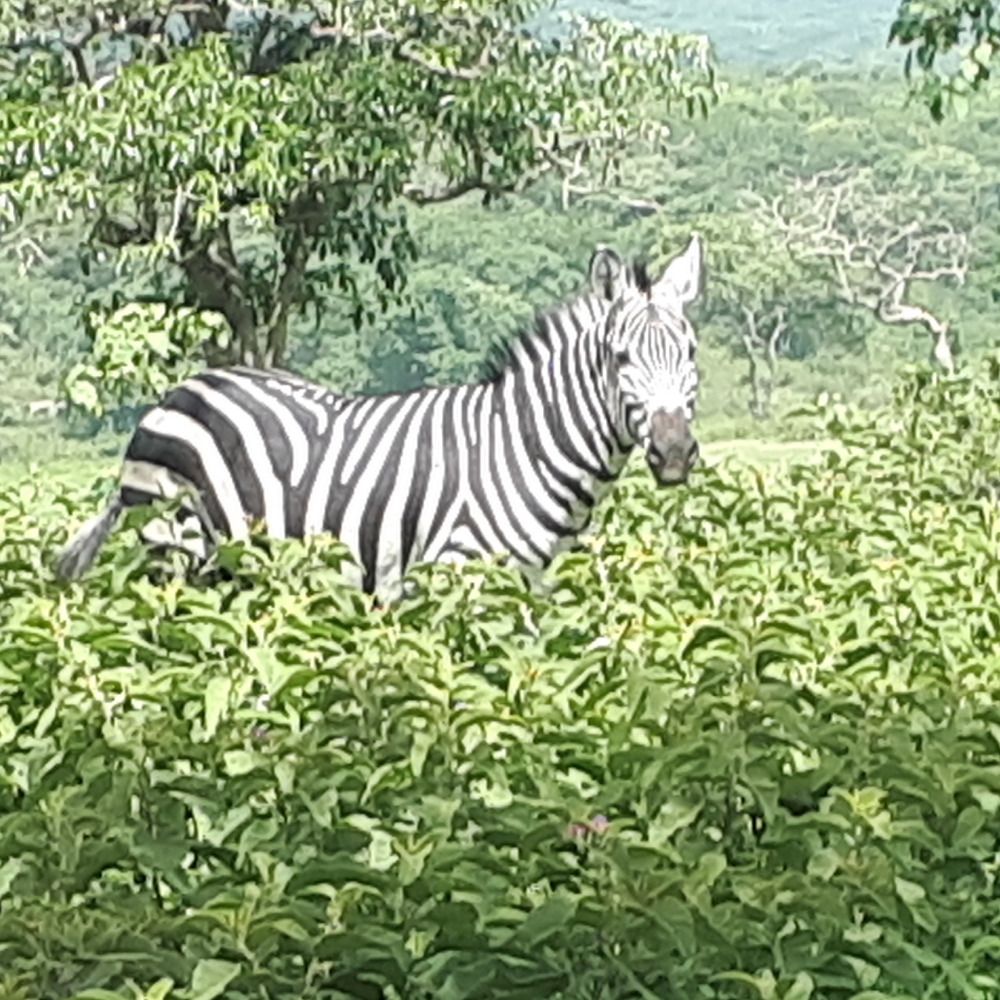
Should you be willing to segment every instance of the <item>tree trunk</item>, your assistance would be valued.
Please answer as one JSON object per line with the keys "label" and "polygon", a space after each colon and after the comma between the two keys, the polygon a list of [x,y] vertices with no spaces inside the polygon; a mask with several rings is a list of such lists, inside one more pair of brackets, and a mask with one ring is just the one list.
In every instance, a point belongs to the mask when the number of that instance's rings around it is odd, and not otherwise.
{"label": "tree trunk", "polygon": [[[769,333],[765,335],[761,333],[761,326],[756,314],[751,308],[744,306],[742,310],[746,326],[743,336],[743,343],[748,363],[751,392],[750,413],[757,420],[767,419],[771,415],[774,391],[777,385],[778,348],[786,326],[784,309],[778,310]],[[761,361],[765,368],[765,372],[761,372]]]}
{"label": "tree trunk", "polygon": [[763,419],[766,414],[766,405],[764,401],[759,368],[754,340],[750,334],[744,334],[743,340],[748,366],[748,373],[751,392],[751,398],[749,408],[752,417],[757,420]]}
{"label": "tree trunk", "polygon": [[304,227],[300,224],[294,227],[287,237],[284,248],[282,269],[273,292],[273,299],[264,334],[264,352],[260,362],[265,367],[275,367],[283,365],[287,344],[289,319],[301,292],[309,257],[310,241]]}
{"label": "tree trunk", "polygon": [[943,324],[934,337],[931,353],[931,361],[939,366],[948,374],[954,374],[956,367],[953,339],[947,325]]}
{"label": "tree trunk", "polygon": [[305,222],[291,223],[283,237],[281,263],[273,282],[253,288],[235,252],[228,225],[189,243],[182,260],[190,301],[195,306],[220,312],[228,322],[233,334],[233,347],[227,350],[208,350],[210,363],[233,362],[252,366],[275,367],[283,364],[287,346],[289,321],[301,294],[308,262],[311,243]]}
{"label": "tree trunk", "polygon": [[222,226],[186,247],[181,263],[193,304],[200,308],[218,311],[226,318],[232,331],[234,349],[225,352],[231,360],[250,365],[257,364],[260,357],[257,316],[248,291],[246,278],[236,258],[228,226]]}

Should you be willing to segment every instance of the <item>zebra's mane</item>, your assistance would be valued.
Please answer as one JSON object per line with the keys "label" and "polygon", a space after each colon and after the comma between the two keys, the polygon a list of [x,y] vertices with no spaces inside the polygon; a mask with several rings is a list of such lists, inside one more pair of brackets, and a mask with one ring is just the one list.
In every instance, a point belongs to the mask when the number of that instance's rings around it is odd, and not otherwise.
{"label": "zebra's mane", "polygon": [[[577,307],[595,294],[589,286],[563,302],[536,312],[533,322],[512,337],[508,342],[491,344],[483,369],[483,382],[495,382],[507,373],[522,369],[526,358],[530,359],[537,353],[533,348],[540,347],[549,348],[553,346],[552,335],[553,325],[552,320],[560,314],[573,313]],[[650,294],[652,285],[647,262],[643,259],[635,259],[629,267],[629,278],[641,293]]]}

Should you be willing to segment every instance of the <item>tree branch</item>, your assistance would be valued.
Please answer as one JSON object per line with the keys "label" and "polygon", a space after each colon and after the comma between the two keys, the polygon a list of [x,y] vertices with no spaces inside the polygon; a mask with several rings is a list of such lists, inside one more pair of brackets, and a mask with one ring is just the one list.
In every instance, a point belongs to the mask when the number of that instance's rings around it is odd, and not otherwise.
{"label": "tree branch", "polygon": [[899,222],[898,214],[907,208],[889,191],[879,189],[870,171],[838,167],[806,177],[789,177],[785,191],[767,201],[752,191],[748,196],[765,213],[799,255],[824,262],[836,295],[848,304],[865,308],[882,322],[893,325],[918,324],[928,331],[935,343],[933,356],[949,370],[954,364],[950,357],[948,325],[926,307],[909,302],[916,284],[952,280],[961,285],[966,279],[969,255],[968,237],[944,219],[927,223],[915,218]]}
{"label": "tree branch", "polygon": [[402,193],[404,197],[418,205],[436,204],[454,200],[470,192],[478,190],[482,191],[488,196],[515,191],[519,183],[497,184],[486,181],[480,177],[469,177],[450,185],[437,186],[417,184],[411,181],[403,185]]}
{"label": "tree branch", "polygon": [[92,76],[84,49],[100,33],[104,26],[102,14],[98,11],[89,16],[87,26],[75,37],[63,38],[63,44],[67,50],[76,71],[77,80],[89,86],[94,82]]}
{"label": "tree branch", "polygon": [[472,66],[445,66],[419,50],[419,30],[416,26],[412,31],[394,32],[379,25],[370,28],[358,29],[341,23],[332,25],[313,21],[299,31],[299,35],[318,45],[349,45],[357,47],[375,45],[391,48],[395,58],[409,63],[434,76],[451,81],[473,82],[482,79],[489,71],[494,61],[492,47],[485,46]]}

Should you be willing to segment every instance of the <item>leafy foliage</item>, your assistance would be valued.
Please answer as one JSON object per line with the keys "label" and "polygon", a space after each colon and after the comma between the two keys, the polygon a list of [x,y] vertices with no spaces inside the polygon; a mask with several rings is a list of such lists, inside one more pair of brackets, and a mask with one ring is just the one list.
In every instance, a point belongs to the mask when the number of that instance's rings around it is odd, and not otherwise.
{"label": "leafy foliage", "polygon": [[889,64],[892,58],[885,51],[886,29],[899,0],[812,0],[807,6],[795,0],[771,0],[766,4],[748,0],[674,0],[667,8],[654,0],[602,0],[591,4],[611,16],[624,16],[639,23],[658,26],[691,25],[710,34],[721,60],[728,66],[782,69],[807,60],[815,66],[822,64],[828,67],[849,65],[862,69]]}
{"label": "leafy foliage", "polygon": [[109,406],[120,406],[137,400],[156,400],[173,385],[201,366],[197,357],[207,342],[215,352],[225,347],[229,329],[219,314],[184,307],[170,309],[162,302],[129,302],[113,310],[92,309],[88,317],[88,331],[91,341],[90,358],[73,366],[65,376],[65,390],[69,402],[90,414],[101,416]]}
{"label": "leafy foliage", "polygon": [[706,39],[646,31],[600,18],[574,18],[556,38],[526,31],[541,0],[497,4],[491,0],[369,0],[354,4],[303,3],[248,7],[212,0],[194,6],[128,1],[96,9],[71,1],[19,9],[0,29],[0,227],[32,222],[39,213],[89,219],[91,245],[116,252],[132,270],[151,269],[161,301],[221,312],[231,327],[234,358],[269,365],[283,361],[291,321],[311,305],[317,309],[336,295],[346,297],[355,327],[398,298],[416,252],[404,203],[438,202],[478,189],[488,198],[523,186],[576,154],[599,169],[611,168],[633,141],[660,142],[668,111],[705,112],[715,96],[714,69]]}
{"label": "leafy foliage", "polygon": [[899,386],[892,405],[872,416],[830,403],[814,411],[839,444],[813,463],[766,474],[754,468],[708,468],[688,491],[657,493],[639,469],[619,486],[583,547],[559,557],[540,592],[501,566],[421,572],[419,591],[396,607],[374,610],[338,581],[343,549],[329,540],[227,546],[212,587],[150,577],[132,528],[120,535],[85,586],[56,587],[45,562],[74,519],[89,513],[106,483],[66,501],[37,481],[4,491],[0,508],[0,992],[11,997],[145,998],[160,997],[472,997],[489,981],[494,997],[917,998],[991,998],[1000,990],[996,967],[1000,622],[1000,466],[1000,357],[975,374],[946,380],[921,369]]}
{"label": "leafy foliage", "polygon": [[[718,337],[734,355],[746,359],[751,392],[750,411],[757,418],[770,416],[778,383],[778,358],[814,355],[824,338],[844,337],[843,320],[831,331],[829,304],[834,295],[812,264],[796,254],[766,206],[755,205],[746,200],[735,210],[709,212],[690,221],[690,225],[705,236],[708,257],[707,320],[715,322]],[[668,238],[676,227],[669,223],[665,230]]]}
{"label": "leafy foliage", "polygon": [[1000,44],[1000,11],[993,0],[902,0],[897,16],[890,30],[890,40],[910,48],[905,57],[906,74],[915,80],[914,90],[917,97],[926,104],[935,120],[939,120],[949,111],[963,118],[968,110],[970,96],[986,85]]}

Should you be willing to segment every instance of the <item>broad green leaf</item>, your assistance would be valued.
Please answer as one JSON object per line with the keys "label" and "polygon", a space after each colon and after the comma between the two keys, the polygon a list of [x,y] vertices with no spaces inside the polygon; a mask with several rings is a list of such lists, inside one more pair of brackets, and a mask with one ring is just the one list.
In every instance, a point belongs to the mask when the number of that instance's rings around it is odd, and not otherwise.
{"label": "broad green leaf", "polygon": [[965,809],[958,815],[950,845],[953,851],[962,850],[983,828],[986,822],[986,815],[981,809],[970,806]]}
{"label": "broad green leaf", "polygon": [[822,848],[810,857],[807,867],[809,874],[826,881],[830,880],[839,868],[842,860],[839,854],[831,848]]}
{"label": "broad green leaf", "polygon": [[651,821],[649,829],[649,841],[656,846],[660,846],[666,843],[676,832],[689,826],[695,821],[703,808],[703,804],[695,802],[687,803],[675,800],[670,800],[662,806],[655,818]]}
{"label": "broad green leaf", "polygon": [[897,893],[903,901],[909,905],[913,905],[922,902],[926,899],[926,890],[919,884],[897,876],[894,881]]}
{"label": "broad green leaf", "polygon": [[232,685],[228,677],[215,676],[208,681],[205,691],[205,734],[207,739],[214,737],[220,721],[227,712]]}
{"label": "broad green leaf", "polygon": [[809,1000],[813,995],[815,988],[815,983],[812,977],[806,972],[799,972],[783,996],[783,1000]]}
{"label": "broad green leaf", "polygon": [[216,997],[223,996],[227,987],[240,973],[240,967],[237,963],[214,959],[201,959],[195,967],[190,988],[188,992],[189,1000],[212,1000]]}
{"label": "broad green leaf", "polygon": [[777,1000],[778,996],[777,989],[777,983],[773,974],[770,970],[765,970],[758,975],[753,975],[741,972],[725,972],[716,974],[712,978],[717,981],[741,983],[753,988],[760,1000]]}
{"label": "broad green leaf", "polygon": [[232,777],[237,777],[248,773],[265,763],[261,754],[252,751],[242,750],[231,750],[224,753],[224,757],[226,773]]}
{"label": "broad green leaf", "polygon": [[576,902],[568,896],[554,895],[532,911],[511,936],[510,943],[525,948],[533,948],[561,930],[571,922],[576,910]]}
{"label": "broad green leaf", "polygon": [[13,882],[22,871],[24,867],[24,862],[19,858],[13,857],[7,859],[0,867],[0,899],[8,894]]}

